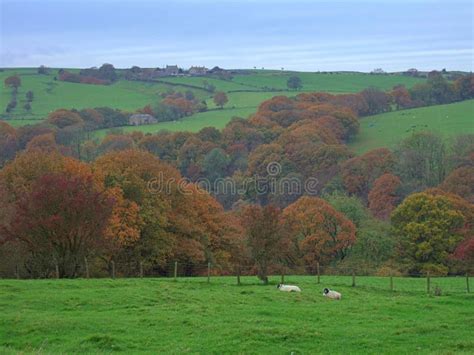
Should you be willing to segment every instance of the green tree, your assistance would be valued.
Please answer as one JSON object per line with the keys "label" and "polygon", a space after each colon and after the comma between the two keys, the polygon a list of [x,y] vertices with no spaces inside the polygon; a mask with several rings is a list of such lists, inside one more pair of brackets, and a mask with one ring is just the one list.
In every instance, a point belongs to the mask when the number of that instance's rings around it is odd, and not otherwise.
{"label": "green tree", "polygon": [[205,173],[207,177],[213,185],[216,179],[220,178],[225,177],[226,171],[230,161],[229,157],[222,149],[218,148],[214,148],[208,153],[204,157],[202,165],[202,168]]}
{"label": "green tree", "polygon": [[291,76],[287,81],[287,87],[290,89],[298,90],[302,88],[303,87],[302,83],[301,78],[300,78],[296,76]]}
{"label": "green tree", "polygon": [[414,273],[429,271],[444,274],[448,272],[448,264],[449,258],[462,238],[461,229],[464,224],[464,215],[456,209],[448,197],[431,195],[427,193],[417,193],[409,196],[403,202],[392,214],[392,224],[394,233],[398,240],[398,256],[409,272]]}
{"label": "green tree", "polygon": [[444,180],[446,173],[446,149],[443,139],[438,135],[428,132],[418,132],[407,138],[401,142],[395,151],[395,155],[398,159],[398,163],[396,168],[397,174],[404,183],[405,187],[409,192],[435,186],[439,184]]}

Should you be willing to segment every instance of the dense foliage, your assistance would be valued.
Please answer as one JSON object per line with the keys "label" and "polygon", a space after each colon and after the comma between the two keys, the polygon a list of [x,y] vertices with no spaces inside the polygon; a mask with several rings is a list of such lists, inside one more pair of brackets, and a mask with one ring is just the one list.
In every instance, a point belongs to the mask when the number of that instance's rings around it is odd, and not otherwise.
{"label": "dense foliage", "polygon": [[[377,270],[395,266],[400,272],[462,272],[473,267],[473,194],[474,138],[469,134],[448,142],[431,132],[416,132],[400,143],[394,151],[382,147],[355,157],[346,144],[358,133],[360,116],[424,104],[433,104],[472,97],[472,76],[462,77],[452,84],[437,73],[432,73],[424,86],[410,90],[399,87],[388,93],[369,88],[357,94],[302,93],[292,98],[277,96],[261,104],[257,112],[248,119],[234,118],[222,131],[209,127],[195,133],[122,134],[115,132],[98,141],[91,138],[91,132],[98,128],[121,126],[128,123],[128,114],[108,108],[53,111],[44,124],[15,128],[0,122],[0,201],[0,255],[15,255],[16,263],[7,257],[0,267],[3,274],[11,274],[18,261],[31,276],[48,277],[58,268],[61,276],[76,277],[85,257],[94,259],[108,271],[113,260],[130,267],[119,271],[125,274],[140,264],[162,273],[172,260],[184,263],[188,274],[199,273],[195,265],[211,262],[224,273],[234,272],[238,265],[255,265],[261,280],[266,281],[269,273],[286,268],[315,272],[316,265],[342,265]],[[168,93],[156,107],[145,107],[140,112],[175,119],[203,109],[191,92],[184,94]],[[216,105],[224,106],[225,100],[216,93]],[[111,75],[110,67],[102,71]]]}

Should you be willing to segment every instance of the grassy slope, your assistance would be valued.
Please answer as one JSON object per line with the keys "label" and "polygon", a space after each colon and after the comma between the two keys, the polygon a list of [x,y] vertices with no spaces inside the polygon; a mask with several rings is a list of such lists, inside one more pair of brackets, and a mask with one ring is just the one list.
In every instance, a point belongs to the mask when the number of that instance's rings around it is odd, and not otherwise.
{"label": "grassy slope", "polygon": [[[51,111],[58,108],[75,108],[80,109],[86,107],[107,106],[132,111],[156,101],[159,93],[165,92],[171,88],[183,92],[190,89],[185,86],[171,86],[164,83],[150,83],[121,81],[109,86],[88,85],[53,81],[57,70],[52,70],[51,74],[47,76],[36,74],[36,69],[10,69],[0,72],[0,78],[2,82],[7,76],[17,73],[22,77],[22,84],[18,93],[19,103],[11,116],[0,114],[0,118],[21,119],[42,119]],[[214,85],[216,89],[227,92],[229,97],[227,109],[217,113],[213,111],[196,114],[180,123],[167,123],[133,129],[148,132],[155,132],[162,129],[180,129],[192,131],[211,125],[221,128],[234,116],[246,117],[255,111],[261,102],[276,95],[294,96],[295,92],[287,91],[286,84],[287,78],[295,73],[271,71],[255,71],[250,74],[237,74],[232,81],[227,81],[203,77],[187,77],[165,78],[162,79],[173,84],[184,84],[204,87],[205,80]],[[376,76],[365,74],[340,74],[296,73],[303,79],[303,91],[356,92],[370,86],[388,89],[399,83],[411,86],[419,80],[398,75]],[[25,92],[32,90],[35,96],[32,106],[32,113],[27,113],[23,108],[25,101]],[[10,90],[2,86],[0,93],[0,110],[3,111],[10,99]],[[199,99],[207,100],[209,108],[214,108],[211,94],[203,90],[191,89]],[[280,92],[271,92],[268,88],[283,90]],[[234,92],[237,90],[253,90],[253,92]],[[20,126],[22,120],[11,122]],[[30,124],[25,120],[23,124]]]}
{"label": "grassy slope", "polygon": [[[351,279],[343,277],[322,277],[321,285],[316,285],[313,277],[288,277],[288,282],[301,285],[302,294],[278,292],[274,285],[265,286],[257,285],[253,277],[242,278],[246,286],[235,286],[235,278],[213,278],[210,286],[203,278],[181,279],[176,282],[164,279],[69,280],[0,281],[2,314],[0,318],[0,352],[4,353],[21,351],[55,353],[124,351],[128,353],[147,352],[184,353],[269,353],[273,354],[304,353],[433,353],[474,352],[472,333],[474,327],[473,294],[465,294],[465,278],[433,279],[431,284],[440,286],[445,293],[440,298],[425,295],[425,279],[394,279],[396,292],[388,291],[388,278],[360,277],[356,288],[349,287]],[[322,297],[321,292],[326,285],[343,293],[343,301],[332,301]]]}
{"label": "grassy slope", "polygon": [[383,90],[387,90],[398,84],[403,84],[409,88],[421,80],[419,79],[397,75],[373,75],[358,73],[336,73],[332,74],[320,73],[305,73],[273,72],[275,71],[263,72],[260,71],[255,74],[236,76],[233,81],[242,84],[257,87],[261,87],[266,86],[272,88],[285,90],[287,88],[286,83],[289,77],[293,75],[297,75],[301,78],[304,91],[320,91],[340,93],[357,92],[369,87],[376,87]]}
{"label": "grassy slope", "polygon": [[474,133],[474,99],[462,102],[393,112],[362,118],[360,132],[354,141],[350,145],[356,152],[360,154],[375,148],[382,147],[393,147],[402,139],[417,131],[427,130],[439,133],[446,138],[461,134]]}
{"label": "grassy slope", "polygon": [[[14,69],[0,72],[0,80],[2,84],[0,92],[0,108],[2,112],[0,118],[5,118],[4,110],[11,97],[11,90],[3,86],[3,81],[7,76],[17,73],[21,76],[22,84],[19,90],[17,107],[9,118],[18,119],[43,119],[52,111],[59,108],[73,108],[80,109],[90,107],[107,106],[124,110],[134,111],[157,100],[159,94],[167,91],[171,86],[164,84],[121,81],[109,86],[80,84],[64,82],[54,80],[55,72],[49,75],[39,75],[32,69]],[[22,109],[25,102],[25,93],[30,90],[34,92],[34,97],[31,114]],[[199,94],[201,90],[195,90]]]}

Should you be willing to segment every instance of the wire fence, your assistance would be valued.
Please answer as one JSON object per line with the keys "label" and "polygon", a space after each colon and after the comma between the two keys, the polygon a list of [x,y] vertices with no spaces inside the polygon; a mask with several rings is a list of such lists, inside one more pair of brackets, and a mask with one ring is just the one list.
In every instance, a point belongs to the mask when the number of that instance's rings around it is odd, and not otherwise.
{"label": "wire fence", "polygon": [[[269,283],[308,282],[318,285],[326,285],[350,287],[369,287],[383,289],[390,291],[424,291],[429,294],[441,295],[442,289],[452,293],[461,292],[471,293],[470,274],[451,276],[443,276],[420,272],[407,275],[401,274],[393,268],[388,267],[384,270],[376,272],[370,272],[364,267],[321,266],[317,264],[312,266],[304,265],[275,265],[268,268]],[[257,266],[252,264],[233,265],[225,267],[214,265],[210,262],[198,263],[174,261],[159,265],[150,265],[140,261],[99,263],[95,262],[91,263],[85,258],[77,273],[76,277],[87,279],[120,278],[159,278],[177,281],[184,278],[198,279],[203,282],[220,282],[224,276],[227,282],[232,279],[232,283],[239,285],[264,283],[259,277],[259,270]],[[13,276],[17,279],[31,279],[32,277],[17,267]],[[57,264],[54,270],[44,278],[62,278]]]}

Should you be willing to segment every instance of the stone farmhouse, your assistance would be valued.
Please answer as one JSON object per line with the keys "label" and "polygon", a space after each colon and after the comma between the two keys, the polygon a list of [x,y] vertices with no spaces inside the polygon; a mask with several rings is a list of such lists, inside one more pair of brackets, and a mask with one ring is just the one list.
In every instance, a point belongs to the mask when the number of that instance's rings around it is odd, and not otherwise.
{"label": "stone farmhouse", "polygon": [[130,116],[129,120],[129,124],[135,126],[146,125],[151,124],[158,123],[157,119],[151,115],[147,114],[134,114]]}

